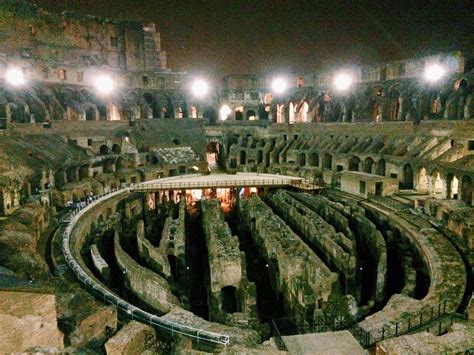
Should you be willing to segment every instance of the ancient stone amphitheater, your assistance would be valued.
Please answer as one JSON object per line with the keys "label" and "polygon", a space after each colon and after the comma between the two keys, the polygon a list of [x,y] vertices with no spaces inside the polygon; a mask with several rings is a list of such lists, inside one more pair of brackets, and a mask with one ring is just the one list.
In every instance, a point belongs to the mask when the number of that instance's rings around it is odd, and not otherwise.
{"label": "ancient stone amphitheater", "polygon": [[[383,353],[460,353],[474,350],[473,266],[474,262],[474,211],[472,201],[474,170],[473,71],[466,65],[453,71],[438,89],[424,89],[408,72],[403,78],[381,77],[359,81],[348,96],[338,96],[322,86],[307,82],[268,102],[268,87],[223,89],[206,102],[195,102],[183,88],[170,87],[177,78],[159,66],[159,35],[151,24],[145,28],[134,23],[99,22],[96,31],[106,37],[118,27],[123,31],[116,40],[144,42],[143,63],[155,63],[144,88],[143,69],[117,66],[117,78],[127,82],[113,98],[103,98],[85,82],[72,82],[47,76],[73,70],[88,75],[88,65],[71,64],[78,53],[57,53],[64,63],[50,65],[48,75],[39,75],[47,63],[32,55],[18,57],[13,24],[29,26],[32,37],[64,16],[73,34],[98,19],[71,14],[53,15],[22,2],[9,0],[0,5],[0,29],[8,31],[5,59],[0,58],[0,352],[69,352],[120,354],[153,353],[166,354],[239,353],[248,354]],[[5,80],[9,61],[14,59],[30,67],[30,86],[13,89]],[[216,120],[218,108],[232,101],[232,95],[244,98],[228,120]],[[249,121],[239,115],[248,108]],[[80,52],[80,40],[72,48]],[[101,54],[103,47],[91,48]]]}

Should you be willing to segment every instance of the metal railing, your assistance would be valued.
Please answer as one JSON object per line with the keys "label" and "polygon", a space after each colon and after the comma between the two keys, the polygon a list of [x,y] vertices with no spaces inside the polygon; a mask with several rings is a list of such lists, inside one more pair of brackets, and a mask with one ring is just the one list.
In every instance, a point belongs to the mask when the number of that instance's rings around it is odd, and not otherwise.
{"label": "metal railing", "polygon": [[114,305],[131,319],[140,321],[154,327],[167,330],[172,334],[176,333],[202,341],[206,341],[212,343],[226,346],[229,345],[230,339],[228,335],[203,330],[173,322],[159,317],[143,310],[122,299],[107,289],[90,277],[87,273],[74,258],[70,248],[70,240],[72,232],[78,220],[89,210],[94,206],[114,196],[127,192],[127,189],[123,189],[92,197],[92,201],[87,202],[85,207],[81,206],[73,210],[68,218],[62,221],[66,224],[62,239],[62,249],[66,262],[79,280],[92,291],[93,296],[97,297],[103,301]]}
{"label": "metal railing", "polygon": [[240,187],[248,187],[283,186],[306,187],[315,186],[312,180],[294,179],[257,179],[255,180],[243,179],[241,180],[213,181],[183,181],[179,181],[156,183],[147,183],[131,184],[129,188],[132,191],[166,190],[194,189],[213,188]]}
{"label": "metal railing", "polygon": [[378,342],[387,339],[418,331],[441,319],[447,315],[446,311],[447,301],[445,300],[436,305],[428,307],[415,314],[407,314],[403,320],[382,326],[380,329],[371,331],[366,331],[357,324],[350,328],[349,330],[364,348],[368,348],[373,346]]}
{"label": "metal railing", "polygon": [[376,195],[372,193],[368,193],[368,200],[371,201],[376,202],[385,206],[391,208],[395,210],[407,210],[410,208],[407,206],[400,202],[388,197]]}

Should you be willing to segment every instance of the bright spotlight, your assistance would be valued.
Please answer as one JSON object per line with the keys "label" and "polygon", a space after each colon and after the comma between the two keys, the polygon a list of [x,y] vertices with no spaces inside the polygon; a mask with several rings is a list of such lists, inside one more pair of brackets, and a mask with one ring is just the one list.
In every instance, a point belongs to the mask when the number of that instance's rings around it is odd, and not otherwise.
{"label": "bright spotlight", "polygon": [[223,105],[220,110],[220,114],[221,120],[226,120],[231,113],[232,112],[231,108],[227,105]]}
{"label": "bright spotlight", "polygon": [[114,82],[112,78],[107,75],[103,75],[98,77],[95,81],[95,86],[100,93],[106,95],[110,94],[114,89]]}
{"label": "bright spotlight", "polygon": [[442,66],[438,64],[431,64],[425,68],[424,75],[424,77],[427,81],[432,82],[436,82],[440,80],[445,74],[445,68]]}
{"label": "bright spotlight", "polygon": [[22,70],[17,68],[11,68],[7,70],[5,77],[8,83],[13,86],[16,87],[22,86],[26,83],[26,79]]}
{"label": "bright spotlight", "polygon": [[274,79],[272,83],[272,88],[273,92],[277,94],[281,94],[286,91],[287,87],[287,85],[286,81],[281,78],[276,78],[278,79]]}
{"label": "bright spotlight", "polygon": [[192,93],[197,97],[205,97],[209,91],[209,86],[207,82],[201,79],[198,79],[194,81],[194,82],[191,89],[192,89]]}
{"label": "bright spotlight", "polygon": [[340,73],[335,76],[334,81],[334,87],[339,91],[345,91],[350,88],[353,82],[353,80],[352,76],[346,73]]}

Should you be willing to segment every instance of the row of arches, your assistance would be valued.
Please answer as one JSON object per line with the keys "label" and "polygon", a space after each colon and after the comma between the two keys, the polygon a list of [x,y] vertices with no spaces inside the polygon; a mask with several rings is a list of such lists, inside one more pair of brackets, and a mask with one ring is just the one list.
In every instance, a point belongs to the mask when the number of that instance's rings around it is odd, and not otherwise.
{"label": "row of arches", "polygon": [[334,95],[330,92],[315,92],[311,87],[297,93],[298,98],[291,98],[287,101],[280,101],[273,104],[271,110],[277,123],[321,122],[384,121],[409,121],[447,119],[471,119],[474,115],[474,93],[466,78],[459,78],[436,88],[429,88],[411,79],[396,83],[386,83],[374,85],[359,85],[350,92],[343,95]]}

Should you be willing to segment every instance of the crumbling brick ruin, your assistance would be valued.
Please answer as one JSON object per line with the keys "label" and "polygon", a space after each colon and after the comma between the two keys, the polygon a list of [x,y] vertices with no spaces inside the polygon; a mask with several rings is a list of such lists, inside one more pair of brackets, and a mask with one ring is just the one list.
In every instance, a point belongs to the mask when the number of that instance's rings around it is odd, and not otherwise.
{"label": "crumbling brick ruin", "polygon": [[[268,74],[228,76],[208,98],[197,99],[188,88],[194,76],[169,69],[156,24],[113,20],[68,12],[55,15],[23,0],[5,0],[0,3],[0,261],[0,351],[5,352],[193,352],[292,353],[304,344],[328,344],[335,339],[357,345],[353,352],[463,352],[473,348],[474,184],[474,74],[469,54],[454,52],[354,68],[354,85],[343,94],[332,89],[328,72],[289,75],[289,88],[284,94],[273,94]],[[432,87],[420,82],[419,72],[432,62],[444,64],[447,77]],[[115,83],[112,93],[99,92],[95,80],[105,75]],[[19,67],[24,84],[14,86],[7,75]]]}

